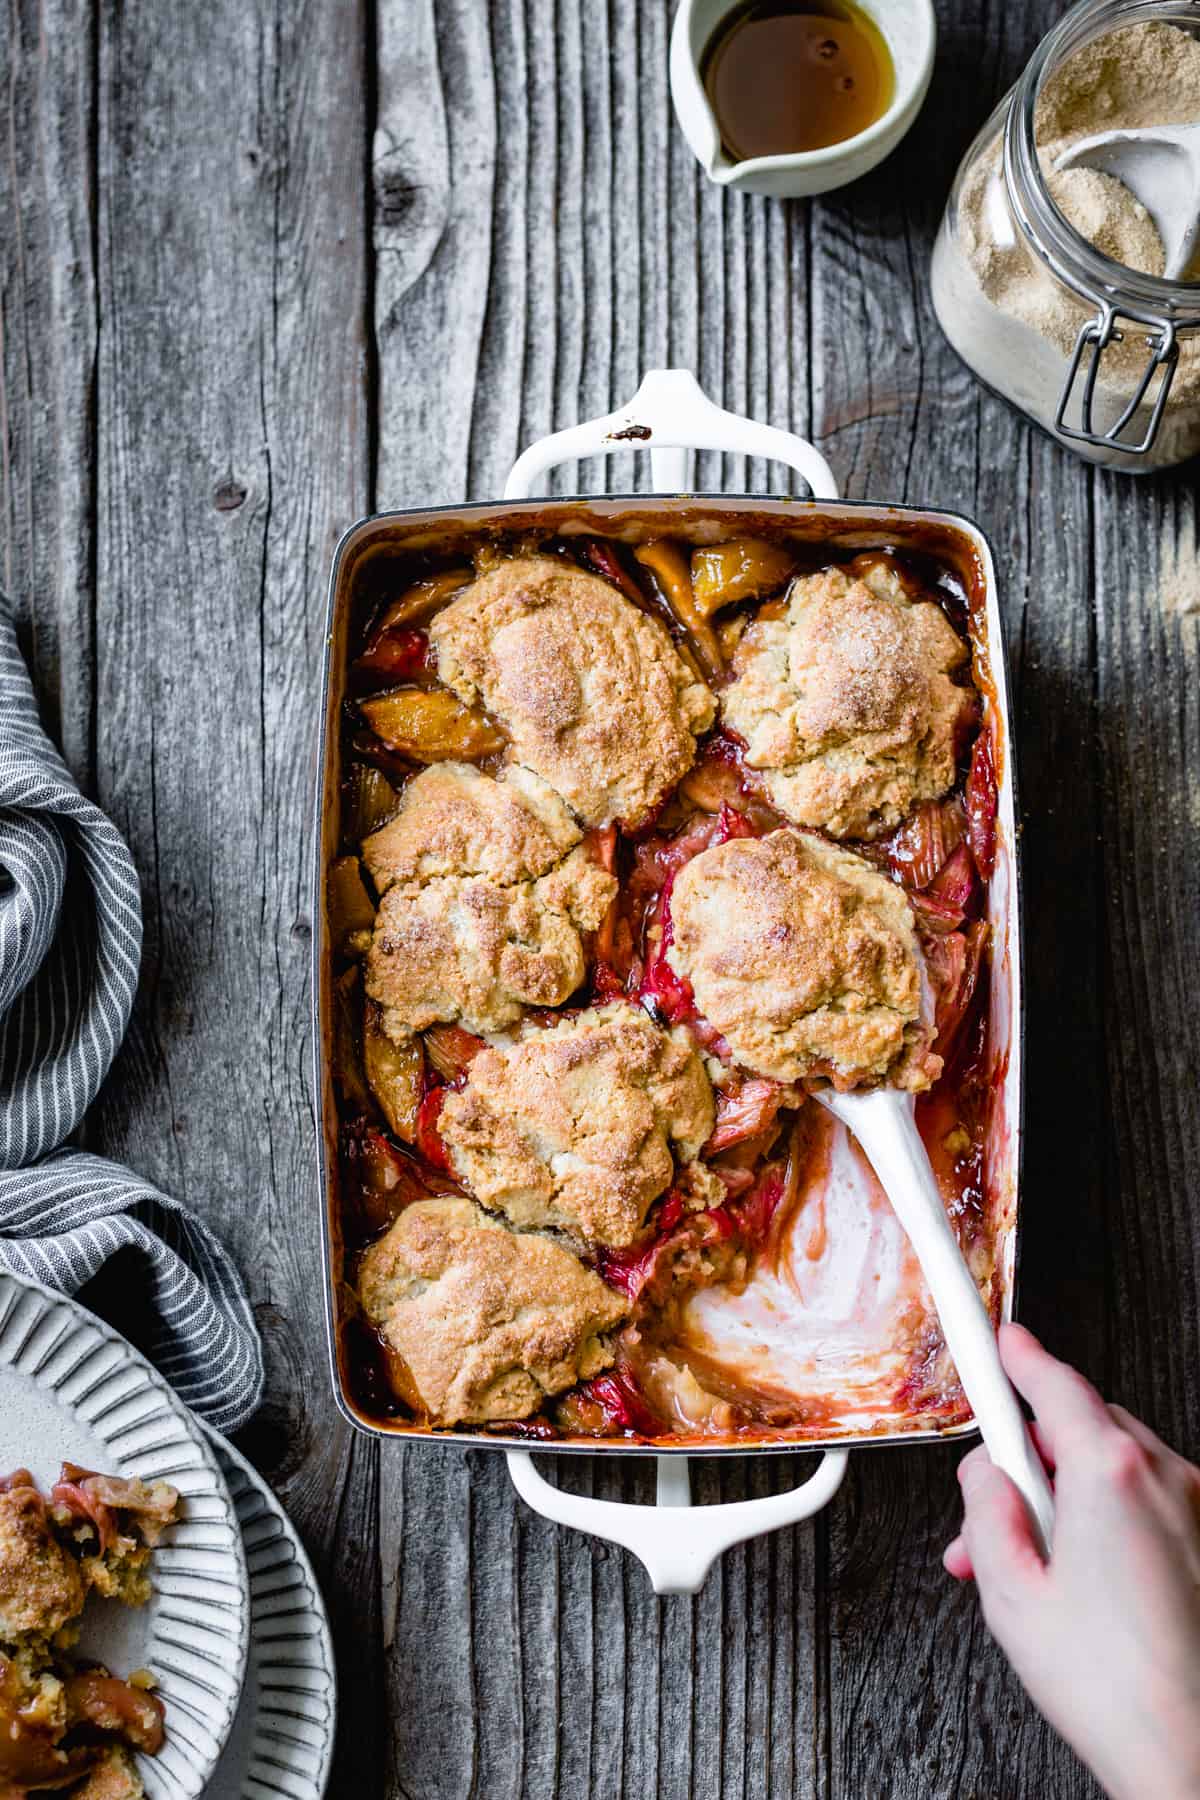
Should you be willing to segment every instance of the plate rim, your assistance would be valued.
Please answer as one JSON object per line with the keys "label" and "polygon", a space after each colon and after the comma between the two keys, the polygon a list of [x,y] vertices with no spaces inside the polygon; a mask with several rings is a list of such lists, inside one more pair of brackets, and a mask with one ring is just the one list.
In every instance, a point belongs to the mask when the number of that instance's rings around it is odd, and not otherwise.
{"label": "plate rim", "polygon": [[[329,1681],[328,1720],[321,1768],[311,1791],[313,1800],[324,1800],[331,1779],[339,1713],[339,1700],[336,1653],[324,1596],[309,1555],[297,1527],[272,1486],[244,1453],[213,1427],[204,1422],[203,1427],[219,1460],[226,1455],[266,1507],[288,1545],[312,1602],[311,1611],[316,1624],[325,1673]],[[251,1576],[249,1619],[251,1649],[255,1639],[255,1613],[253,1580]],[[231,1502],[237,1517],[237,1502],[231,1491]]]}
{"label": "plate rim", "polygon": [[[76,1297],[30,1276],[0,1265],[0,1330],[9,1316],[2,1303],[6,1285],[43,1301],[43,1317],[56,1306],[75,1316],[76,1325],[93,1331],[123,1356],[126,1367],[134,1366],[158,1395],[198,1452],[224,1513],[224,1523],[229,1534],[237,1587],[236,1630],[233,1654],[236,1677],[221,1713],[214,1708],[213,1737],[217,1744],[216,1753],[191,1766],[197,1800],[201,1799],[229,1736],[245,1682],[250,1640],[250,1603],[249,1576],[241,1528],[229,1488],[203,1424],[148,1357],[103,1318],[86,1308]],[[36,1374],[33,1379],[57,1400],[58,1390],[45,1388]],[[7,1362],[2,1368],[16,1368]]]}

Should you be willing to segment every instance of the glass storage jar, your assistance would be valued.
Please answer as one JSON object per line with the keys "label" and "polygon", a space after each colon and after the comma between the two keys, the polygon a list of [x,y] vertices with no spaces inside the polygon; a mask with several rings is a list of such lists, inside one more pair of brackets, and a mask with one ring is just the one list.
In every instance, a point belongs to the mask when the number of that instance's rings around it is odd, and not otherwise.
{"label": "glass storage jar", "polygon": [[[951,345],[980,379],[1061,442],[1094,463],[1139,472],[1177,464],[1200,451],[1200,282],[1142,274],[1107,256],[1073,228],[1052,199],[1035,140],[1035,111],[1046,81],[1087,44],[1122,28],[1154,21],[1186,29],[1200,41],[1200,8],[1192,0],[1080,0],[1040,44],[1020,79],[991,114],[960,164],[935,243],[931,274],[934,311]],[[1103,129],[1100,116],[1089,130]]]}

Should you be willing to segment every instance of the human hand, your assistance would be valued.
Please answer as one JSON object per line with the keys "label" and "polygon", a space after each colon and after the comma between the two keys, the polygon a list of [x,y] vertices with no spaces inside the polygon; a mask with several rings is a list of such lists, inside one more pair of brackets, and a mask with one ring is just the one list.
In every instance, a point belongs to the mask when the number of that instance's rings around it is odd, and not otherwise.
{"label": "human hand", "polygon": [[1094,1772],[1114,1800],[1196,1800],[1200,1795],[1200,1472],[1120,1407],[1109,1407],[1078,1372],[1049,1355],[1030,1332],[1011,1324],[1000,1331],[1000,1352],[1006,1371],[1035,1413],[1034,1439],[1055,1484],[1055,1528],[1051,1557],[1041,1560],[1021,1497],[980,1446],[965,1456],[958,1470],[964,1501],[963,1529],[944,1554],[945,1568],[958,1579],[975,1578],[986,1623],[1039,1709]]}

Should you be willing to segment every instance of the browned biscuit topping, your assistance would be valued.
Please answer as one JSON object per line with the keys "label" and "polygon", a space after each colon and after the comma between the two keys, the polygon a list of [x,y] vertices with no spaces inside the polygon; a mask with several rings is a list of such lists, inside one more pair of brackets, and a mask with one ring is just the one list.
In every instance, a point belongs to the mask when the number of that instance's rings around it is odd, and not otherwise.
{"label": "browned biscuit topping", "polygon": [[16,1485],[0,1493],[0,1639],[12,1642],[29,1633],[51,1636],[81,1612],[87,1589],[77,1560],[59,1542],[47,1521],[45,1503],[33,1486]]}
{"label": "browned biscuit topping", "polygon": [[737,1062],[750,1071],[785,1082],[824,1075],[842,1087],[888,1078],[895,1086],[926,1087],[941,1065],[927,1053],[922,1025],[919,953],[910,907],[902,890],[860,857],[809,834],[783,828],[761,839],[736,838],[701,852],[677,874],[672,894],[673,943],[666,953],[672,968],[691,982],[700,1011],[725,1037]]}
{"label": "browned biscuit topping", "polygon": [[685,773],[694,755],[697,736],[711,725],[716,707],[711,692],[678,655],[664,627],[623,597],[611,583],[558,559],[536,556],[506,561],[471,584],[435,618],[429,630],[441,680],[466,702],[480,702],[510,735],[513,759],[542,775],[586,824],[599,827],[617,820],[632,826],[646,817]]}
{"label": "browned biscuit topping", "polygon": [[585,963],[581,932],[597,928],[616,890],[616,882],[588,853],[562,800],[532,772],[515,766],[497,780],[466,764],[444,763],[425,770],[406,785],[399,815],[363,843],[364,861],[382,895],[365,972],[367,992],[383,1009],[383,1027],[396,1039],[436,1022],[458,1022],[475,1032],[498,1030],[518,1018],[522,1005],[559,1005],[584,979]]}
{"label": "browned biscuit topping", "polygon": [[[619,1002],[581,1014],[549,1029],[529,1029],[511,1045],[482,1051],[472,1062],[464,1089],[447,1097],[439,1120],[441,1135],[455,1173],[485,1205],[504,1212],[517,1226],[553,1226],[592,1242],[624,1247],[636,1239],[651,1203],[671,1185],[677,1159],[690,1165],[711,1133],[714,1119],[713,1091],[699,1055],[683,1031],[665,1032],[636,1007]],[[722,1198],[724,1190],[706,1171],[701,1170],[696,1205]]]}
{"label": "browned biscuit topping", "polygon": [[898,825],[916,802],[945,794],[955,782],[956,732],[971,695],[949,678],[966,661],[968,650],[935,602],[911,599],[895,565],[880,557],[863,563],[857,575],[835,566],[795,579],[789,591],[786,618],[757,621],[745,631],[733,660],[735,679],[721,696],[722,720],[746,743],[746,763],[762,771],[772,803],[788,818],[838,837],[872,838]]}
{"label": "browned biscuit topping", "polygon": [[363,860],[380,894],[398,883],[416,884],[439,877],[483,876],[502,886],[536,880],[557,866],[581,840],[581,832],[560,797],[536,775],[517,765],[496,780],[467,763],[443,762],[425,769],[405,785],[399,814],[362,842]]}
{"label": "browned biscuit topping", "polygon": [[128,1751],[123,1746],[106,1750],[93,1769],[85,1776],[81,1785],[73,1791],[72,1800],[144,1800],[145,1788]]}
{"label": "browned biscuit topping", "polygon": [[358,1285],[364,1309],[387,1343],[392,1381],[403,1399],[438,1425],[528,1417],[546,1398],[594,1375],[613,1361],[607,1335],[626,1313],[626,1302],[561,1244],[537,1234],[514,1233],[464,1197],[448,1196],[412,1203],[363,1258]]}

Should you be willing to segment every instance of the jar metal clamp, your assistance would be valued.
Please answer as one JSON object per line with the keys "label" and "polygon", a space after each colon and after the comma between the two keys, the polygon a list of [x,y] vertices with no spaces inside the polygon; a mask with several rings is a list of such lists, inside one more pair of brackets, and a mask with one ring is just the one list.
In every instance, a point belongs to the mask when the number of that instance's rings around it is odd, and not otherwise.
{"label": "jar metal clamp", "polygon": [[[1200,287],[1139,274],[1115,264],[1075,232],[1051,200],[1039,170],[1034,128],[1034,107],[1045,74],[1093,36],[1126,22],[1128,15],[1188,12],[1175,6],[1131,8],[1124,0],[1084,0],[1042,41],[1015,88],[1004,125],[1004,175],[1009,204],[1026,241],[1054,277],[1096,312],[1079,329],[1054,416],[1054,431],[1063,439],[1135,457],[1147,455],[1156,440],[1179,363],[1179,332],[1200,329]],[[1096,387],[1106,349],[1125,338],[1117,320],[1146,327],[1147,362],[1132,393],[1110,421],[1096,421]],[[1078,421],[1067,421],[1078,388]]]}

